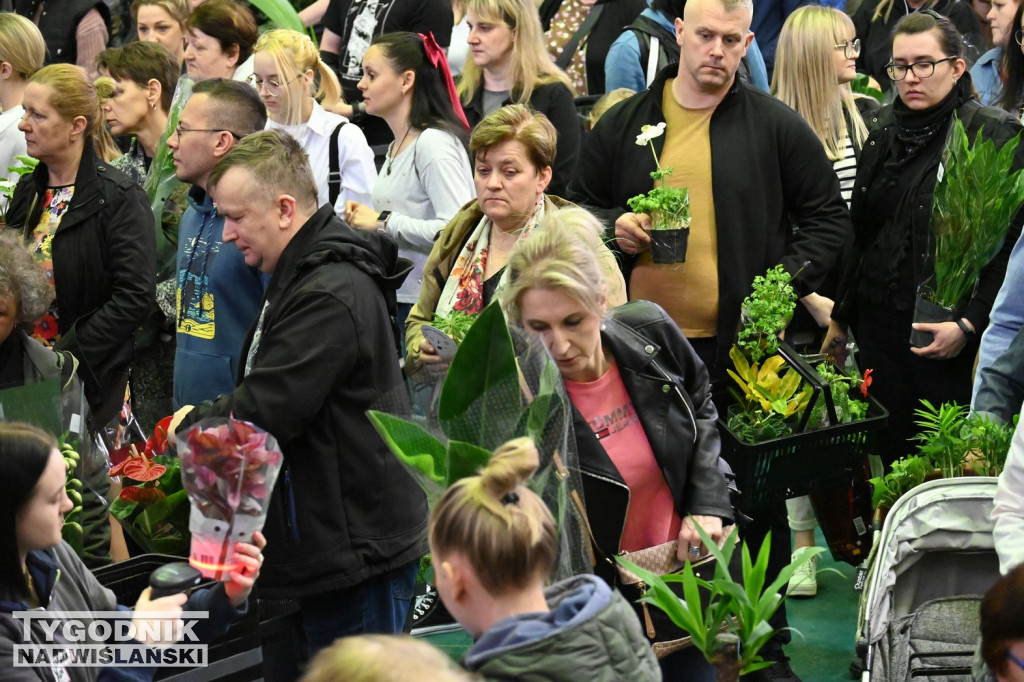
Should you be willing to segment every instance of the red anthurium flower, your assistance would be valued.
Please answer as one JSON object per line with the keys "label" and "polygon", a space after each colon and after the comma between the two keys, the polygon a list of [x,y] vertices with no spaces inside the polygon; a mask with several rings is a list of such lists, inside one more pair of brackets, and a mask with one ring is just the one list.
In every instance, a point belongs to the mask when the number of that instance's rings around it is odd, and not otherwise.
{"label": "red anthurium flower", "polygon": [[147,506],[164,499],[166,496],[164,492],[156,488],[148,487],[130,486],[123,489],[120,494],[119,498],[126,501],[139,503]]}
{"label": "red anthurium flower", "polygon": [[154,464],[145,457],[133,457],[125,463],[123,469],[124,475],[131,479],[142,482],[152,481],[161,477],[167,470],[167,466]]}
{"label": "red anthurium flower", "polygon": [[873,380],[871,376],[873,369],[866,369],[860,386],[860,390],[864,398],[868,397],[868,390]]}
{"label": "red anthurium flower", "polygon": [[168,416],[158,422],[151,437],[147,441],[145,451],[148,455],[152,456],[166,454],[168,447],[168,432],[173,416]]}

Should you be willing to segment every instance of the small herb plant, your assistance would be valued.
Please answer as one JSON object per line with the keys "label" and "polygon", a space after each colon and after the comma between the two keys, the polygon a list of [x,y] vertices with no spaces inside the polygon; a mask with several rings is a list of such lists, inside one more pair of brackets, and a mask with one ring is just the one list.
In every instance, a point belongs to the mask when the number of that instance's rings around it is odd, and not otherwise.
{"label": "small herb plant", "polygon": [[449,315],[442,315],[435,313],[433,320],[433,325],[449,336],[457,343],[461,343],[472,326],[476,319],[476,315],[457,310],[453,310]]}
{"label": "small herb plant", "polygon": [[926,476],[934,469],[928,458],[921,456],[901,458],[892,463],[890,472],[883,477],[876,477],[868,480],[874,487],[872,503],[875,508],[891,508],[897,500],[910,490],[924,482]]}
{"label": "small herb plant", "polygon": [[[851,392],[858,389],[864,398],[867,398],[867,388],[871,382],[871,369],[867,370],[863,379],[856,374],[848,375],[830,362],[821,362],[815,368],[816,373],[828,384],[835,407],[838,423],[848,423],[866,418],[870,403],[852,397]],[[825,427],[829,426],[824,399],[819,399],[815,403],[808,421],[809,427]]]}
{"label": "small herb plant", "polygon": [[741,305],[743,324],[738,337],[737,344],[750,360],[756,362],[766,355],[772,355],[778,351],[779,334],[785,329],[792,317],[795,309],[796,296],[791,283],[792,277],[781,264],[767,271],[764,276],[755,276],[751,294],[746,297]]}
{"label": "small herb plant", "polygon": [[652,217],[652,230],[689,229],[691,219],[689,211],[689,200],[688,189],[667,187],[664,179],[675,171],[672,167],[662,168],[653,144],[654,139],[664,134],[666,123],[662,122],[655,126],[643,125],[635,141],[638,146],[650,146],[656,165],[656,170],[649,174],[656,184],[649,192],[628,199],[627,204],[634,213],[646,213]]}
{"label": "small herb plant", "polygon": [[937,408],[928,401],[921,399],[922,407],[915,410],[914,414],[918,417],[914,423],[923,429],[913,438],[919,442],[918,451],[939,469],[943,477],[954,477],[963,475],[963,468],[970,445],[964,435],[969,408],[953,403],[944,403]]}

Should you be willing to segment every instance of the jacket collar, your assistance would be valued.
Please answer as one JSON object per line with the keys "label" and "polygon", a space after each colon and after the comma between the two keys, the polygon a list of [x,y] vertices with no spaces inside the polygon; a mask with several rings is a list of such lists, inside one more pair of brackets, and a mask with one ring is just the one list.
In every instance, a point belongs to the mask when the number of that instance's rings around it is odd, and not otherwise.
{"label": "jacket collar", "polygon": [[[32,578],[35,590],[40,600],[40,605],[45,608],[49,604],[53,590],[59,578],[60,571],[56,556],[55,550],[51,548],[46,550],[40,550],[29,552],[26,558],[26,565]],[[30,610],[34,608],[25,602],[9,601],[0,601],[0,611],[9,612],[21,610]]]}
{"label": "jacket collar", "polygon": [[198,212],[203,213],[214,213],[216,209],[211,198],[203,188],[197,185],[193,185],[188,191],[187,198],[189,205]]}

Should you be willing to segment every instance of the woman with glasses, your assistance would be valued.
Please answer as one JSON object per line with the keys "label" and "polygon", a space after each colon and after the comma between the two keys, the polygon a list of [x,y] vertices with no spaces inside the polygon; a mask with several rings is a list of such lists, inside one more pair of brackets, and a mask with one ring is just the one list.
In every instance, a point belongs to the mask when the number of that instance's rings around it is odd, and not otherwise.
{"label": "woman with glasses", "polygon": [[862,43],[862,51],[857,63],[858,72],[866,73],[877,81],[884,91],[889,91],[892,81],[887,77],[886,66],[890,59],[891,36],[895,26],[902,18],[923,10],[932,10],[948,18],[962,37],[966,47],[962,56],[969,64],[973,62],[985,47],[978,18],[970,3],[959,0],[864,0],[853,15],[856,34]]}
{"label": "woman with glasses", "polygon": [[991,30],[993,48],[981,55],[970,71],[973,82],[981,103],[987,106],[1000,106],[1007,72],[1007,61],[1008,49],[1012,44],[1012,36],[1015,30],[1013,19],[1019,4],[1019,0],[993,0],[987,16]]}
{"label": "woman with glasses", "polygon": [[95,426],[105,426],[117,415],[124,403],[130,365],[133,361],[135,331],[153,309],[156,274],[156,242],[154,220],[146,194],[135,182],[99,158],[95,145],[104,125],[99,96],[83,70],[66,63],[46,66],[31,77],[24,94],[25,115],[19,127],[25,134],[27,153],[40,161],[34,172],[22,178],[15,191],[7,217],[8,228],[19,229],[55,287],[56,301],[37,326],[37,337],[58,350],[67,350],[76,358]]}
{"label": "woman with glasses", "polygon": [[319,97],[329,106],[339,101],[341,93],[339,81],[331,68],[321,61],[316,47],[308,36],[293,30],[277,29],[264,34],[258,39],[254,51],[254,73],[248,81],[255,87],[267,109],[267,129],[278,129],[293,136],[307,153],[317,186],[319,203],[333,205],[337,215],[344,216],[346,201],[369,203],[377,175],[373,154],[361,129],[339,114],[327,112],[315,98]]}
{"label": "woman with glasses", "polygon": [[[782,27],[777,46],[771,92],[801,115],[809,124],[826,150],[840,181],[841,192],[848,205],[851,200],[857,165],[868,131],[865,119],[874,120],[880,106],[873,97],[853,95],[850,84],[856,76],[856,59],[861,51],[850,16],[834,8],[822,6],[804,6],[791,13]],[[805,549],[815,546],[814,530],[816,522],[809,498],[805,496],[787,500],[790,527],[794,534],[794,558]],[[799,312],[790,330],[828,326],[836,283],[834,276],[819,291],[800,300],[814,320]],[[790,581],[789,596],[813,597],[817,590],[815,560],[805,563]]]}
{"label": "woman with glasses", "polygon": [[[977,338],[988,323],[989,312],[1004,275],[1008,256],[1020,230],[1011,226],[1002,251],[985,268],[973,293],[958,306],[960,317],[954,321],[916,324],[915,330],[934,333],[934,341],[924,348],[911,348],[908,343],[918,288],[933,275],[934,242],[930,222],[933,196],[943,151],[955,116],[964,123],[968,139],[974,141],[978,133],[1000,146],[1021,132],[1020,122],[1002,110],[981,106],[973,97],[973,86],[963,58],[963,42],[950,20],[927,10],[903,18],[894,29],[888,75],[898,91],[898,99],[881,110],[877,126],[869,135],[857,171],[851,211],[855,234],[854,247],[840,285],[825,346],[852,329],[861,348],[860,367],[874,368],[872,392],[890,411],[887,430],[879,440],[880,455],[889,463],[913,449],[907,441],[916,431],[913,412],[923,398],[936,405],[952,400],[966,406],[971,396],[973,362],[978,348]],[[1018,149],[1017,166],[1021,165],[1024,148]]]}

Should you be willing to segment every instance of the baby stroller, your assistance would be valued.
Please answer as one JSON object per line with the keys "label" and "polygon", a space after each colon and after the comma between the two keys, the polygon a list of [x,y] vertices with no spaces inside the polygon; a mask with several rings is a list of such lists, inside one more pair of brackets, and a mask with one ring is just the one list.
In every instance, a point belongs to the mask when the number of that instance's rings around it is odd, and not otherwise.
{"label": "baby stroller", "polygon": [[931,481],[916,488],[899,499],[890,511],[875,546],[861,603],[857,643],[858,652],[864,656],[865,669],[861,681],[900,682],[918,679],[930,681],[969,681],[971,664],[978,639],[979,607],[982,596],[999,577],[999,566],[993,543],[991,514],[997,479],[993,477],[966,477]]}

